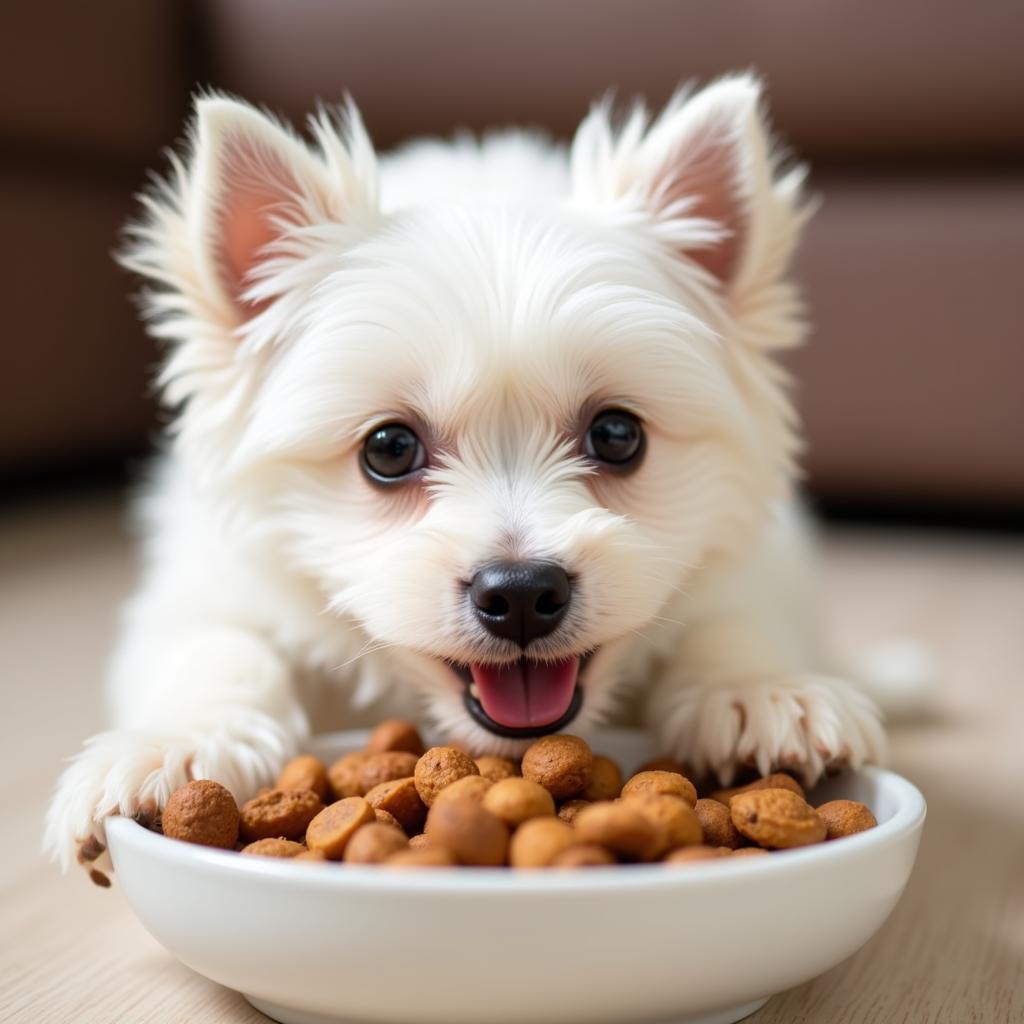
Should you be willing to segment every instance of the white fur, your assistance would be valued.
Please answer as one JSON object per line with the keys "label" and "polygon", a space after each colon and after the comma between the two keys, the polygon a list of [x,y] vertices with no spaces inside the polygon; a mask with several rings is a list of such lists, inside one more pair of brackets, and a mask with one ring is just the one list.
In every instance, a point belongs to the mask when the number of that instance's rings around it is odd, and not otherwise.
{"label": "white fur", "polygon": [[[178,411],[171,448],[141,505],[147,559],[143,583],[128,607],[109,687],[115,729],[91,740],[63,775],[48,818],[47,847],[67,863],[86,835],[103,836],[103,816],[156,808],[187,777],[217,777],[240,797],[271,778],[311,730],[364,723],[388,712],[426,714],[440,729],[482,751],[516,752],[524,743],[496,738],[468,720],[449,661],[507,660],[516,653],[473,623],[461,584],[480,563],[500,555],[555,559],[577,576],[566,625],[533,646],[542,659],[592,651],[578,732],[615,718],[624,698],[645,694],[646,716],[669,752],[728,781],[738,765],[787,766],[812,781],[829,766],[880,757],[883,739],[872,703],[849,685],[822,674],[813,625],[805,540],[791,504],[797,426],[773,352],[801,340],[800,304],[785,274],[807,210],[800,197],[801,170],[779,173],[752,78],[738,75],[674,100],[653,123],[638,106],[616,130],[607,103],[593,108],[568,152],[524,133],[416,144],[379,163],[353,107],[312,120],[315,150],[253,108],[218,96],[200,100],[191,151],[151,196],[124,262],[150,281],[150,331],[169,346],[160,382],[166,403]],[[432,439],[432,464],[423,484],[383,492],[363,479],[357,456],[369,428],[396,418],[413,421]],[[633,409],[647,426],[648,448],[640,470],[623,478],[602,472],[579,454],[579,435],[594,412],[608,404]]]}

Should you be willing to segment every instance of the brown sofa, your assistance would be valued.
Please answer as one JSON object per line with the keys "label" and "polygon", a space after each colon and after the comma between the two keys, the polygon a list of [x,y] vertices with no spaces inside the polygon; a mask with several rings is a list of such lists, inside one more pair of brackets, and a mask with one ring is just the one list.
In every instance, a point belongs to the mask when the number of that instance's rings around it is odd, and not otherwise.
{"label": "brown sofa", "polygon": [[594,98],[611,86],[661,102],[679,81],[753,66],[766,77],[778,130],[814,166],[813,187],[825,198],[799,260],[815,325],[813,343],[793,360],[810,441],[807,463],[812,489],[829,500],[1016,508],[1024,505],[1024,357],[1018,279],[1024,258],[1024,77],[1019,71],[1024,8],[1014,0],[916,2],[872,8],[850,0],[750,4],[739,0],[430,0],[302,0],[209,0],[204,4],[120,0],[95,7],[15,5],[2,13],[15,60],[2,63],[0,206],[15,235],[6,249],[9,321],[0,391],[0,471],[137,449],[152,411],[141,395],[153,354],[122,297],[129,283],[112,269],[107,255],[132,190],[179,132],[193,82],[226,88],[301,120],[317,96],[330,100],[352,91],[378,144],[386,147],[412,135],[525,121],[564,137]]}

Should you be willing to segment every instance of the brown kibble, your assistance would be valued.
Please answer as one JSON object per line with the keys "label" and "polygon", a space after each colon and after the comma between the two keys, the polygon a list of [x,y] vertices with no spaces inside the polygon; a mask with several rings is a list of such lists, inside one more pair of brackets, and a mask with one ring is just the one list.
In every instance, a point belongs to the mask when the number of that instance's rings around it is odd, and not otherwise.
{"label": "brown kibble", "polygon": [[685,776],[686,772],[682,763],[671,757],[665,756],[661,756],[648,761],[637,769],[636,774],[652,771],[660,771],[683,775]]}
{"label": "brown kibble", "polygon": [[617,863],[613,854],[603,847],[592,844],[577,844],[569,847],[561,851],[551,862],[550,866],[554,868],[584,868],[609,866]]}
{"label": "brown kibble", "polygon": [[102,871],[93,867],[89,872],[89,878],[94,884],[102,888],[111,888],[111,882],[108,876]]}
{"label": "brown kibble", "polygon": [[869,808],[864,803],[848,800],[833,800],[819,806],[816,811],[826,825],[826,839],[831,840],[855,834],[877,826],[877,820]]}
{"label": "brown kibble", "polygon": [[734,857],[744,857],[766,855],[770,852],[769,851],[755,846],[750,846],[732,851],[731,856]]}
{"label": "brown kibble", "polygon": [[162,820],[163,834],[173,838],[197,844],[231,850],[238,839],[239,825],[239,812],[233,796],[225,787],[211,780],[196,780],[186,784],[172,793],[163,811]]}
{"label": "brown kibble", "polygon": [[366,795],[367,801],[376,809],[381,809],[392,815],[407,834],[414,835],[422,830],[426,819],[427,809],[420,798],[413,777],[384,782],[370,790]]}
{"label": "brown kibble", "polygon": [[296,861],[322,863],[327,863],[327,858],[321,850],[313,850],[305,849],[293,858]]}
{"label": "brown kibble", "polygon": [[329,784],[326,767],[320,759],[311,755],[302,755],[292,759],[286,764],[279,775],[274,788],[281,790],[309,790],[315,793],[323,803],[329,796]]}
{"label": "brown kibble", "polygon": [[499,866],[504,864],[508,845],[508,830],[504,823],[477,803],[470,801],[444,801],[431,808],[427,816],[426,831],[431,847],[438,846],[447,850],[460,864],[479,866]]}
{"label": "brown kibble", "polygon": [[94,861],[105,852],[106,846],[94,835],[90,835],[79,845],[76,856],[77,864],[84,865]]}
{"label": "brown kibble", "polygon": [[771,774],[760,779],[743,786],[719,790],[712,793],[710,798],[730,807],[732,797],[739,793],[744,793],[761,789],[776,788],[786,789],[805,799],[804,790],[797,781],[788,774],[779,772]]}
{"label": "brown kibble", "polygon": [[664,862],[668,864],[686,864],[716,860],[730,856],[730,850],[726,848],[707,845],[697,845],[674,850],[669,853]]}
{"label": "brown kibble", "polygon": [[455,800],[468,800],[478,803],[483,803],[486,795],[494,783],[478,775],[468,775],[459,779],[439,792],[435,800],[435,804],[440,801]]}
{"label": "brown kibble", "polygon": [[362,826],[375,821],[374,809],[363,797],[348,797],[333,803],[320,812],[310,823],[306,833],[307,846],[312,850],[319,850],[330,860],[340,860],[344,854],[346,846],[355,832]]}
{"label": "brown kibble", "polygon": [[522,763],[522,773],[524,777],[540,784],[559,800],[576,796],[590,784],[593,765],[593,755],[589,746],[580,737],[564,734],[558,734],[543,737],[530,746],[524,755]]}
{"label": "brown kibble", "polygon": [[742,834],[761,846],[783,849],[807,845],[824,841],[827,827],[815,810],[800,796],[788,789],[774,788],[761,788],[735,794],[729,804],[733,823]]}
{"label": "brown kibble", "polygon": [[243,804],[240,815],[240,836],[247,841],[279,837],[294,839],[302,836],[312,819],[323,809],[323,805],[316,793],[308,789],[296,790],[286,790],[274,789]]}
{"label": "brown kibble", "polygon": [[677,796],[652,793],[634,793],[624,801],[641,813],[657,830],[659,841],[654,855],[655,859],[667,851],[682,847],[701,844],[704,838],[702,828],[694,810],[685,800]]}
{"label": "brown kibble", "polygon": [[268,837],[259,839],[243,847],[240,853],[244,855],[280,858],[292,858],[307,852],[305,847],[300,843],[281,837],[272,838]]}
{"label": "brown kibble", "polygon": [[572,827],[553,816],[547,817],[535,817],[523,822],[513,835],[509,847],[509,862],[513,868],[536,868],[549,866],[560,853],[577,843],[577,837]]}
{"label": "brown kibble", "polygon": [[620,796],[623,783],[621,770],[615,761],[603,755],[594,755],[590,782],[581,794],[582,798],[590,801],[611,800]]}
{"label": "brown kibble", "polygon": [[346,863],[363,864],[380,864],[393,854],[408,848],[408,840],[400,828],[376,822],[372,822],[361,827],[354,833],[345,848],[343,858]]}
{"label": "brown kibble", "polygon": [[423,803],[429,808],[432,804],[437,794],[447,786],[468,775],[478,775],[479,771],[475,762],[466,754],[452,747],[433,747],[422,755],[416,763],[414,772],[407,773],[414,776],[416,788]]}
{"label": "brown kibble", "polygon": [[374,812],[377,823],[391,826],[398,829],[404,833],[404,829],[398,820],[390,813],[384,809],[375,807]]}
{"label": "brown kibble", "polygon": [[712,846],[737,849],[745,845],[745,840],[733,824],[729,808],[716,800],[708,799],[697,799],[694,809],[703,831],[705,842]]}
{"label": "brown kibble", "polygon": [[371,733],[365,749],[369,755],[385,752],[405,752],[413,754],[418,758],[424,753],[424,744],[419,732],[413,723],[398,719],[388,719],[376,726]]}
{"label": "brown kibble", "polygon": [[400,851],[391,855],[384,863],[384,867],[397,869],[420,868],[454,867],[457,863],[450,853],[445,849],[440,847],[419,847]]}
{"label": "brown kibble", "polygon": [[573,824],[578,813],[584,808],[590,805],[591,801],[580,799],[571,799],[562,804],[557,813],[557,816],[568,824]]}
{"label": "brown kibble", "polygon": [[506,778],[521,776],[521,772],[518,763],[506,758],[486,755],[476,758],[476,764],[481,775],[494,783]]}
{"label": "brown kibble", "polygon": [[370,755],[361,765],[359,771],[359,784],[363,795],[382,783],[412,776],[418,759],[415,754],[403,751],[388,751]]}
{"label": "brown kibble", "polygon": [[663,840],[654,824],[635,806],[625,801],[592,803],[577,814],[573,826],[578,842],[603,846],[627,860],[648,861],[655,857]]}
{"label": "brown kibble", "polygon": [[670,795],[682,798],[692,807],[696,804],[697,798],[696,789],[690,781],[678,773],[661,771],[645,771],[632,776],[622,788],[622,798],[640,794]]}
{"label": "brown kibble", "polygon": [[544,787],[537,783],[524,778],[507,778],[492,785],[483,798],[483,807],[503,820],[511,829],[515,829],[528,819],[539,817],[553,817],[555,813],[554,799]]}
{"label": "brown kibble", "polygon": [[429,837],[424,833],[420,833],[410,837],[409,842],[410,847],[414,849],[421,849],[431,845]]}
{"label": "brown kibble", "polygon": [[337,759],[328,769],[328,780],[333,794],[336,800],[362,795],[359,777],[361,766],[371,756],[364,752],[358,751],[346,754]]}

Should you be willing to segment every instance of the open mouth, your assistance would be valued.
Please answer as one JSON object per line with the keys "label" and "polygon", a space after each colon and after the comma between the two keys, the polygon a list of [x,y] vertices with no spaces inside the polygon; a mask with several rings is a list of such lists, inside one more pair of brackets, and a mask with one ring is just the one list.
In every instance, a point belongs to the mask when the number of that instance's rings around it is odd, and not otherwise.
{"label": "open mouth", "polygon": [[552,662],[523,657],[514,662],[502,665],[479,663],[455,667],[465,684],[464,701],[468,713],[477,723],[491,732],[504,737],[523,738],[535,737],[558,731],[568,725],[577,715],[582,705],[583,695],[579,680],[580,671],[589,659],[589,654],[582,657],[575,656]]}

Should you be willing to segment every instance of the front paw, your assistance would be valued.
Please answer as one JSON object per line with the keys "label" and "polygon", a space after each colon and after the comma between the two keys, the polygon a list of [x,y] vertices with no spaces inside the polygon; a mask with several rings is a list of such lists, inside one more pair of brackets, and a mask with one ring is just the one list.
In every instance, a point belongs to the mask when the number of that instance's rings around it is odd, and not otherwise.
{"label": "front paw", "polygon": [[878,710],[870,698],[848,683],[829,677],[804,674],[689,687],[679,691],[678,700],[659,722],[664,747],[692,767],[696,773],[716,776],[723,785],[731,783],[739,767],[753,767],[764,776],[774,770],[784,770],[800,776],[806,785],[813,785],[820,777],[848,765],[855,768],[867,762],[878,762],[884,757],[885,741]]}
{"label": "front paw", "polygon": [[172,791],[194,778],[212,778],[226,786],[239,801],[273,780],[286,760],[296,752],[296,737],[272,718],[247,710],[233,710],[215,723],[186,732],[160,732],[136,730],[116,730],[93,736],[62,774],[47,815],[44,848],[66,870],[74,860],[83,865],[100,885],[105,883],[105,819],[112,815],[125,815],[148,821],[161,811]]}

